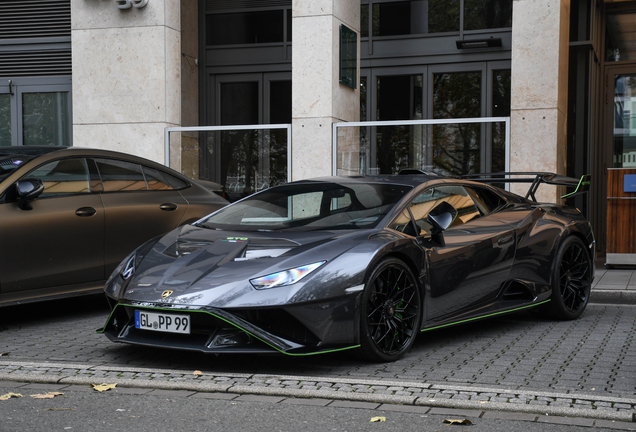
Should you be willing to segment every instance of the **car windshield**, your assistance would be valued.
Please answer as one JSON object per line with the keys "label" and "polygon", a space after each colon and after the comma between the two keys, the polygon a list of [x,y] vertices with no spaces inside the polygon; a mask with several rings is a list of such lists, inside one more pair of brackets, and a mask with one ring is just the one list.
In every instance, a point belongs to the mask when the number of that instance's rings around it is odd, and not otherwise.
{"label": "car windshield", "polygon": [[297,231],[374,228],[380,221],[412,187],[403,185],[323,182],[308,182],[304,183],[284,185],[272,188],[235,203],[200,221],[198,225],[212,229],[237,230],[279,230],[284,229]]}
{"label": "car windshield", "polygon": [[12,172],[29,161],[43,154],[59,150],[62,147],[48,146],[0,146],[0,183],[6,179]]}
{"label": "car windshield", "polygon": [[17,154],[8,154],[0,150],[0,183],[6,179],[13,171],[17,169],[36,156],[31,155]]}

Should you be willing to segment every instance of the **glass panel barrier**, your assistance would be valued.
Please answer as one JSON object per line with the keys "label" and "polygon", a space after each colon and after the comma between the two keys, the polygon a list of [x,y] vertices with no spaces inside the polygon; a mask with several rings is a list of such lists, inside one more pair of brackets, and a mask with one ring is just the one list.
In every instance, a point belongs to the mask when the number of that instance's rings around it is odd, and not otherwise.
{"label": "glass panel barrier", "polygon": [[204,180],[218,183],[230,201],[235,201],[253,193],[290,181],[289,174],[289,144],[291,133],[291,125],[250,125],[246,126],[228,126],[180,128],[166,128],[167,165],[187,176],[196,180]]}
{"label": "glass panel barrier", "polygon": [[[434,119],[421,120],[335,123],[333,131],[334,150],[333,171],[334,175],[361,175],[396,174],[403,169],[410,168],[432,171],[451,176],[484,172],[494,172],[489,166],[499,171],[509,171],[510,117],[489,117],[483,118]],[[470,146],[484,146],[484,153],[492,156],[489,165],[479,158]],[[461,151],[466,145],[468,135],[469,155],[464,157]],[[439,157],[445,151],[448,157]],[[478,134],[474,131],[490,131]],[[494,137],[490,140],[485,140],[486,136]]]}

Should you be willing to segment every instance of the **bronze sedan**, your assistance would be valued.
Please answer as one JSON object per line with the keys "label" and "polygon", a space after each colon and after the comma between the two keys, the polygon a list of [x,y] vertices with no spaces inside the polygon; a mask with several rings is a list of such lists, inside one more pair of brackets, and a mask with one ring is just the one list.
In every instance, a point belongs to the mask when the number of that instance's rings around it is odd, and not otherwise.
{"label": "bronze sedan", "polygon": [[111,151],[70,147],[16,147],[0,147],[0,271],[0,306],[9,305],[60,297],[100,292],[112,271],[127,254],[149,239],[196,220],[226,205],[227,201],[205,186],[150,160]]}

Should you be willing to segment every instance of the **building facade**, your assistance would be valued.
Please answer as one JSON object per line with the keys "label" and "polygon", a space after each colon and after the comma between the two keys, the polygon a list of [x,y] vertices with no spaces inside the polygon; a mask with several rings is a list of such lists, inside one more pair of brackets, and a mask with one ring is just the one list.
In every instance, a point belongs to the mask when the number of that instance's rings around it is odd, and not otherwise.
{"label": "building facade", "polygon": [[[164,130],[171,127],[291,124],[291,138],[282,131],[237,130],[202,134],[181,134],[171,142],[171,165],[193,176],[213,180],[246,193],[287,180],[329,175],[334,171],[333,123],[500,117],[510,117],[510,142],[506,144],[504,123],[459,125],[359,127],[350,138],[345,172],[391,173],[403,167],[436,167],[452,174],[504,171],[547,171],[574,176],[593,174],[593,190],[589,195],[570,200],[592,219],[602,252],[605,244],[607,169],[636,166],[634,109],[636,102],[636,1],[552,0],[10,0],[0,3],[0,145],[72,145],[125,151],[164,163]],[[562,191],[545,187],[539,199],[557,201]]]}

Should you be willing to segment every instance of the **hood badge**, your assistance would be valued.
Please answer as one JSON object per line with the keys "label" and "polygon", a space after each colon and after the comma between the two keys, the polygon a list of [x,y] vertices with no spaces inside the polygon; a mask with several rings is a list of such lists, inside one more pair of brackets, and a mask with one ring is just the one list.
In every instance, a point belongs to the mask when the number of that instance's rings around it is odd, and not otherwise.
{"label": "hood badge", "polygon": [[172,294],[173,294],[173,291],[171,290],[165,290],[162,294],[161,296],[163,300],[164,299],[168,297]]}

